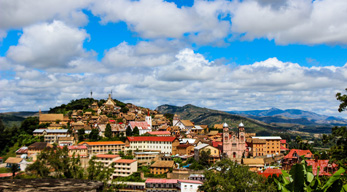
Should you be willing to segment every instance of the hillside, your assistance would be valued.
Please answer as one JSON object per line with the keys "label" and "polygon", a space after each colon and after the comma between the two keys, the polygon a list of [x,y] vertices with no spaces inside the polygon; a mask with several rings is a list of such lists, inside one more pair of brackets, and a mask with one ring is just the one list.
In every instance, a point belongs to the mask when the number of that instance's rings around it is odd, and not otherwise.
{"label": "hillside", "polygon": [[283,131],[288,128],[281,126],[275,126],[256,120],[249,118],[236,115],[221,111],[198,107],[193,105],[189,104],[181,107],[170,105],[161,105],[156,108],[157,111],[163,114],[168,113],[180,115],[180,119],[185,119],[190,120],[196,124],[205,124],[212,128],[214,124],[226,122],[234,128],[241,122],[245,125],[247,132],[256,132],[260,134],[268,134],[274,131]]}
{"label": "hillside", "polygon": [[295,109],[289,109],[283,110],[276,108],[272,108],[268,110],[263,110],[241,111],[229,111],[230,114],[235,114],[250,118],[255,119],[262,121],[266,123],[287,123],[305,125],[310,125],[308,126],[317,125],[333,125],[331,126],[345,125],[347,122],[345,119],[337,117],[322,115],[313,112]]}

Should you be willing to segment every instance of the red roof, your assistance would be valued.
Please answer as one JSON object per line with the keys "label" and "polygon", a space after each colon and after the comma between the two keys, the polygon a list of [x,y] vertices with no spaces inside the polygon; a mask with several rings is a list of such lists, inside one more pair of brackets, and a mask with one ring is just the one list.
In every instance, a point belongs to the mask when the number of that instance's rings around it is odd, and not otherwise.
{"label": "red roof", "polygon": [[27,154],[28,152],[28,148],[27,147],[23,147],[19,149],[16,151],[16,154]]}
{"label": "red roof", "polygon": [[118,155],[104,154],[103,154],[97,154],[96,157],[99,158],[115,158],[120,156]]}
{"label": "red roof", "polygon": [[175,137],[168,136],[162,137],[156,137],[150,136],[146,136],[142,137],[141,136],[137,137],[127,137],[127,138],[130,142],[135,141],[155,141],[168,142],[172,142],[177,138]]}
{"label": "red roof", "polygon": [[171,135],[171,132],[169,131],[151,131],[153,132],[148,132],[149,134],[154,135]]}
{"label": "red roof", "polygon": [[281,139],[283,140],[280,140],[281,145],[282,144],[286,144],[286,140],[285,139]]}
{"label": "red roof", "polygon": [[150,178],[146,180],[145,183],[177,183],[178,180],[176,179],[150,179]]}
{"label": "red roof", "polygon": [[[304,155],[306,157],[312,158],[313,155],[311,151],[309,150],[292,149],[291,149],[289,153],[283,158],[285,159],[292,158],[296,158],[299,156],[303,156]],[[296,152],[297,156],[297,157],[293,156]]]}
{"label": "red roof", "polygon": [[138,127],[138,129],[142,129],[143,130],[147,129],[151,129],[149,124],[147,122],[143,121],[130,121],[129,124],[130,124],[132,128]]}
{"label": "red roof", "polygon": [[221,142],[213,141],[212,143],[213,147],[217,147],[216,148],[220,145],[223,145],[223,142]]}
{"label": "red roof", "polygon": [[317,169],[318,165],[320,167],[319,176],[325,175],[329,175],[330,176],[331,174],[325,171],[326,166],[327,167],[331,167],[334,168],[338,166],[335,163],[331,164],[329,164],[329,160],[306,160],[307,164],[307,166],[312,166],[312,173],[315,175],[317,175]]}
{"label": "red roof", "polygon": [[3,157],[0,157],[0,159],[3,159]]}
{"label": "red roof", "polygon": [[72,146],[68,146],[68,149],[71,150],[85,149],[86,149],[88,148],[84,145],[76,145]]}
{"label": "red roof", "polygon": [[125,144],[121,141],[99,141],[95,142],[82,142],[78,144],[81,144],[96,145],[123,145]]}
{"label": "red roof", "polygon": [[258,174],[265,176],[266,178],[272,175],[274,175],[278,176],[282,174],[282,173],[281,169],[275,169],[270,168],[266,169],[266,170],[262,172],[258,172]]}
{"label": "red roof", "polygon": [[109,120],[109,122],[115,122],[115,120]]}
{"label": "red roof", "polygon": [[134,162],[137,160],[127,159],[120,159],[113,161],[116,163],[124,163],[129,164]]}

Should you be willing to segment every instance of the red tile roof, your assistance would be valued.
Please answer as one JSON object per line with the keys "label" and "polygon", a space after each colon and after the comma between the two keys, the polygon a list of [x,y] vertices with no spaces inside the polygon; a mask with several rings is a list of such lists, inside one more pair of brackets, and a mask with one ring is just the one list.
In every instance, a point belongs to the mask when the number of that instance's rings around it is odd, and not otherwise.
{"label": "red tile roof", "polygon": [[83,145],[76,145],[72,146],[68,146],[68,149],[71,150],[85,149],[87,149],[87,147]]}
{"label": "red tile roof", "polygon": [[289,150],[289,149],[282,146],[280,146],[280,150],[287,150],[285,151]]}
{"label": "red tile roof", "polygon": [[153,132],[148,132],[149,134],[154,135],[171,135],[171,132],[169,131],[151,131]]}
{"label": "red tile roof", "polygon": [[116,163],[124,163],[129,164],[134,162],[137,160],[127,159],[120,159],[113,161]]}
{"label": "red tile roof", "polygon": [[78,144],[81,144],[96,145],[123,145],[125,144],[121,141],[102,141],[98,142],[82,142]]}
{"label": "red tile roof", "polygon": [[281,145],[282,144],[286,144],[286,140],[285,139],[281,139],[283,140],[280,140]]}
{"label": "red tile roof", "polygon": [[150,179],[150,178],[146,180],[145,183],[177,183],[178,180],[176,179]]}
{"label": "red tile roof", "polygon": [[23,147],[19,149],[16,151],[16,154],[27,154],[28,152],[28,148],[27,147]]}
{"label": "red tile roof", "polygon": [[330,176],[332,174],[327,172],[325,170],[326,167],[330,167],[334,168],[338,166],[335,163],[331,164],[329,164],[329,160],[306,160],[307,164],[307,166],[312,166],[312,173],[315,175],[317,175],[317,169],[318,165],[320,167],[319,176],[326,175]]}
{"label": "red tile roof", "polygon": [[224,142],[215,141],[212,142],[213,147],[216,147],[217,148],[220,144],[222,147],[223,143]]}
{"label": "red tile roof", "polygon": [[147,130],[145,129],[150,129],[150,126],[147,122],[143,121],[130,121],[129,123],[133,129],[134,128],[135,128],[136,125],[138,128],[138,129]]}
{"label": "red tile roof", "polygon": [[289,153],[284,157],[284,159],[293,158],[298,158],[296,157],[295,157],[292,155],[296,153],[298,156],[302,156],[304,155],[305,157],[312,158],[313,155],[311,151],[309,150],[292,149],[291,149]]}
{"label": "red tile roof", "polygon": [[168,142],[172,142],[177,138],[175,137],[166,136],[162,137],[144,136],[145,137],[138,136],[140,137],[127,137],[127,138],[130,142],[135,141],[157,141]]}
{"label": "red tile roof", "polygon": [[118,155],[104,154],[103,154],[97,154],[96,157],[99,158],[115,158],[120,156]]}
{"label": "red tile roof", "polygon": [[266,169],[266,170],[262,172],[258,172],[258,174],[265,176],[266,178],[272,175],[274,175],[278,176],[282,174],[282,173],[281,169],[275,169],[270,168]]}

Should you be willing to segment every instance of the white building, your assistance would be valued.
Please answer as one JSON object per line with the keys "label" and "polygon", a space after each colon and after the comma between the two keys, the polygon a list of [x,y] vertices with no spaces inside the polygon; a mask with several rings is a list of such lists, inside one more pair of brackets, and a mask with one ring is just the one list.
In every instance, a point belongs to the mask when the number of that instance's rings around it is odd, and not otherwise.
{"label": "white building", "polygon": [[127,137],[126,141],[125,142],[126,150],[130,150],[134,151],[138,150],[139,151],[160,151],[161,153],[170,154],[177,150],[177,146],[179,145],[179,140],[175,137],[167,137],[169,136],[163,137],[157,137],[151,136],[145,137],[141,136],[139,137]]}
{"label": "white building", "polygon": [[198,191],[198,187],[202,185],[203,183],[201,181],[191,180],[178,180],[178,182],[180,189],[181,192],[196,192]]}
{"label": "white building", "polygon": [[149,124],[145,121],[130,121],[128,126],[131,128],[132,131],[136,126],[139,130],[139,135],[142,135],[148,132],[152,132],[152,129],[150,124]]}

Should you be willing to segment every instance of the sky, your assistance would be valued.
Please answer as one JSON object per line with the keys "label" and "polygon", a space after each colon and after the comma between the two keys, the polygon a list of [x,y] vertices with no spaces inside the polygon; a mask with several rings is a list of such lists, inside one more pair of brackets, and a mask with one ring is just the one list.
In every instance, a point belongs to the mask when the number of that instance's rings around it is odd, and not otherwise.
{"label": "sky", "polygon": [[347,112],[339,113],[337,109],[339,104],[335,97],[337,92],[345,93],[347,78],[347,0],[237,0],[233,1],[219,0],[212,1],[200,0],[193,1],[183,0],[139,0],[135,1],[121,0],[0,0],[0,112],[47,110],[75,99],[90,97],[97,99],[106,99],[112,91],[112,98],[153,109],[162,104],[168,104],[180,106],[187,104],[227,111],[268,109],[272,107],[283,109],[298,109],[316,112],[320,114],[347,118]]}

